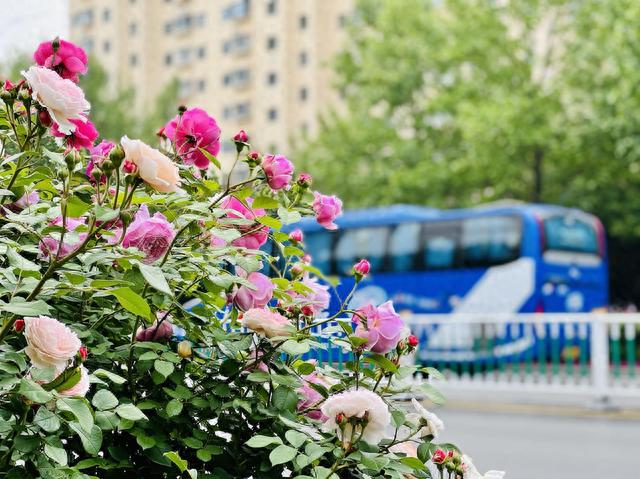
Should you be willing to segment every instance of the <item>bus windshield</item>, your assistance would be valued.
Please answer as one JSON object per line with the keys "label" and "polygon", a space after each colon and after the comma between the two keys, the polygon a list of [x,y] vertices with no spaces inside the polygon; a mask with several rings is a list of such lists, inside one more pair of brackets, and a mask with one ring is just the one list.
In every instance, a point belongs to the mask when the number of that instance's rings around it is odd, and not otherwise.
{"label": "bus windshield", "polygon": [[547,218],[543,220],[545,243],[545,250],[563,251],[599,255],[599,248],[596,228],[593,224],[578,218],[572,215],[560,215]]}

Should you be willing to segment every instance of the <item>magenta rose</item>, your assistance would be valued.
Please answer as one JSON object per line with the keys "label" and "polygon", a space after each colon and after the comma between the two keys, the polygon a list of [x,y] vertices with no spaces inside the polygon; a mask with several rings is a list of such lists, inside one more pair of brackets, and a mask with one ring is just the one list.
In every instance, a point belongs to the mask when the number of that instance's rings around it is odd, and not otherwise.
{"label": "magenta rose", "polygon": [[178,154],[187,165],[194,165],[200,169],[204,169],[208,167],[210,163],[209,159],[200,151],[200,147],[214,156],[218,154],[220,147],[220,135],[221,131],[215,119],[211,117],[203,110],[199,108],[193,108],[185,111],[182,115],[178,115],[168,122],[163,129],[163,134],[174,143]]}
{"label": "magenta rose", "polygon": [[115,236],[110,238],[110,243],[116,243],[122,239],[122,246],[126,248],[132,247],[136,248],[145,254],[144,263],[152,263],[164,256],[168,250],[176,234],[171,223],[167,221],[166,217],[160,213],[156,212],[153,216],[150,216],[147,206],[143,204],[137,212],[133,221],[127,229],[123,238],[121,238],[122,230],[117,230]]}
{"label": "magenta rose", "polygon": [[[263,226],[256,222],[250,225],[236,225],[233,227],[240,231],[242,236],[232,241],[233,246],[243,247],[251,249],[258,249],[267,242],[269,227]],[[245,206],[242,202],[234,197],[227,197],[220,206],[228,211],[226,214],[227,218],[256,220],[257,218],[265,215],[265,210],[260,208],[250,208],[253,198],[248,198],[245,200],[249,207]]]}
{"label": "magenta rose", "polygon": [[[58,257],[64,257],[72,253],[79,248],[82,243],[87,237],[88,233],[82,231],[82,233],[70,235],[66,233],[61,246],[59,239],[51,236],[45,236],[41,241],[39,245],[40,252],[38,256],[41,260],[55,255],[59,251]],[[81,225],[85,224],[85,218],[66,218],[66,232],[72,232]],[[51,222],[51,225],[59,226],[63,226],[63,216],[59,216]]]}
{"label": "magenta rose", "polygon": [[277,190],[287,187],[291,181],[293,171],[294,169],[292,163],[283,155],[265,155],[261,164],[269,185],[273,190]]}
{"label": "magenta rose", "polygon": [[155,321],[147,328],[139,327],[136,333],[136,341],[153,341],[160,342],[168,340],[173,336],[173,325],[167,318],[159,324],[159,320],[167,313],[163,312],[159,312],[157,316],[159,319]]}
{"label": "magenta rose", "polygon": [[[89,149],[90,157],[86,170],[86,174],[92,183],[96,181],[92,176],[92,172],[94,167],[96,166],[100,167],[104,161],[108,158],[110,151],[115,147],[115,143],[110,141],[104,140],[97,145]],[[101,179],[101,183],[106,182],[106,176],[103,175]]]}
{"label": "magenta rose", "polygon": [[334,230],[338,228],[334,221],[336,218],[342,214],[342,201],[335,196],[322,195],[318,192],[314,192],[314,201],[312,205],[318,223],[327,229]]}
{"label": "magenta rose", "polygon": [[[401,338],[404,327],[404,323],[400,317],[395,311],[391,301],[387,301],[378,307],[368,304],[356,310],[359,314],[354,314],[352,319],[357,324],[355,335],[367,340],[366,347],[375,353],[386,354],[396,347]],[[366,318],[365,322],[360,316]]]}
{"label": "magenta rose", "polygon": [[68,147],[78,149],[85,148],[89,149],[92,148],[95,141],[98,137],[98,132],[93,123],[85,117],[82,119],[71,119],[70,122],[75,125],[75,129],[70,133],[61,132],[58,124],[54,123],[51,129],[52,136],[63,138],[65,143]]}
{"label": "magenta rose", "polygon": [[242,270],[238,268],[238,275],[247,279],[253,286],[253,288],[243,285],[237,288],[233,294],[233,301],[238,308],[244,311],[255,308],[264,308],[272,298],[275,287],[269,278],[264,274],[257,272],[247,274]]}
{"label": "magenta rose", "polygon": [[5,205],[5,208],[15,213],[18,213],[23,210],[29,207],[38,203],[40,198],[38,191],[34,191],[30,193],[25,193],[17,200],[9,204]]}
{"label": "magenta rose", "polygon": [[34,53],[33,57],[35,62],[39,65],[56,71],[62,78],[71,80],[77,83],[79,78],[79,74],[85,74],[88,69],[87,55],[82,48],[70,42],[63,40],[59,40],[59,47],[54,54],[53,42],[49,41],[41,43]]}

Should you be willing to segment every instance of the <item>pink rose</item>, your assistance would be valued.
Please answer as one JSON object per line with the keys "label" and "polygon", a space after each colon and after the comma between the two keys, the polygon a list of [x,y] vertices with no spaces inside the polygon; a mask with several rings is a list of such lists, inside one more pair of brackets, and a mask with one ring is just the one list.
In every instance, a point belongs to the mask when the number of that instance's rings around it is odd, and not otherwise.
{"label": "pink rose", "polygon": [[[336,421],[339,414],[341,419],[362,418],[367,414],[367,421],[362,432],[362,439],[371,444],[377,444],[385,435],[385,430],[390,423],[391,417],[387,406],[377,393],[362,388],[328,396],[321,408],[321,412],[328,418],[322,428],[328,432],[335,432],[338,437],[342,439],[342,430]],[[347,441],[351,436],[351,427],[344,427],[345,434]]]}
{"label": "pink rose", "polygon": [[132,140],[125,136],[121,140],[121,144],[125,154],[123,166],[126,172],[127,165],[135,165],[137,171],[142,179],[158,192],[168,193],[177,191],[180,183],[179,171],[177,166],[164,154],[139,140]]}
{"label": "pink rose", "polygon": [[167,318],[159,324],[159,320],[167,313],[162,312],[157,314],[159,319],[155,321],[147,328],[140,327],[136,332],[136,341],[152,341],[161,342],[170,339],[173,335],[173,325]]}
{"label": "pink rose", "polygon": [[[151,217],[147,207],[144,203],[136,213],[134,220],[128,227],[122,240],[122,246],[126,248],[132,247],[136,248],[145,254],[143,262],[149,264],[154,262],[164,256],[168,250],[176,234],[171,223],[167,221],[166,217],[158,212]],[[110,244],[116,243],[121,239],[122,229],[117,229],[115,235],[109,239]]]}
{"label": "pink rose", "polygon": [[244,312],[241,321],[242,325],[267,338],[287,336],[292,332],[292,326],[290,320],[279,314],[268,309],[258,308],[253,308]]}
{"label": "pink rose", "polygon": [[[297,391],[301,398],[297,405],[297,410],[302,411],[320,403],[323,399],[324,396],[310,386],[310,383],[326,386],[326,383],[314,372],[310,374],[302,376],[303,384]],[[319,409],[313,409],[306,412],[306,415],[311,418],[316,420],[325,421],[328,419]]]}
{"label": "pink rose", "polygon": [[[233,246],[243,247],[251,249],[258,249],[267,242],[269,227],[261,225],[257,222],[249,225],[234,225],[233,227],[240,231],[242,236],[232,241]],[[241,219],[256,220],[257,218],[265,215],[265,210],[260,208],[250,208],[253,198],[248,198],[245,200],[249,207],[245,206],[242,202],[234,197],[227,197],[220,206],[227,210],[226,217],[234,219]]]}
{"label": "pink rose", "polygon": [[210,246],[214,249],[218,249],[223,248],[227,246],[227,242],[222,238],[218,236],[212,235],[210,238]]}
{"label": "pink rose", "polygon": [[267,276],[258,272],[253,272],[247,275],[243,270],[238,269],[238,275],[247,279],[253,286],[253,288],[243,285],[237,288],[233,296],[233,300],[237,307],[244,311],[254,308],[264,308],[272,298],[275,286]]}
{"label": "pink rose", "polygon": [[367,259],[363,259],[356,263],[353,268],[354,272],[356,275],[365,276],[370,273],[370,264]]}
{"label": "pink rose", "polygon": [[80,366],[80,381],[70,388],[65,390],[59,391],[60,395],[68,397],[78,397],[76,396],[85,397],[90,388],[90,384],[88,371],[84,366]]}
{"label": "pink rose", "polygon": [[56,72],[42,67],[32,66],[26,72],[22,72],[33,92],[34,99],[47,109],[53,121],[57,123],[59,132],[67,134],[75,130],[76,125],[69,120],[73,119],[87,119],[83,114],[90,109],[90,104],[86,100],[83,92],[73,81],[61,78]]}
{"label": "pink rose", "polygon": [[447,458],[447,454],[441,449],[438,449],[433,452],[431,459],[433,463],[437,465],[442,464],[444,463]]}
{"label": "pink rose", "polygon": [[294,229],[289,235],[289,239],[293,242],[302,242],[304,238],[303,232],[299,229]]}
{"label": "pink rose", "polygon": [[27,354],[34,366],[41,368],[53,367],[62,370],[66,368],[68,361],[72,359],[77,353],[81,346],[81,342],[77,335],[65,325],[57,320],[46,316],[39,316],[37,317],[28,317],[24,318],[25,324],[24,336],[27,342],[27,346],[24,351]]}
{"label": "pink rose", "polygon": [[166,124],[163,130],[163,134],[175,144],[176,152],[183,160],[186,165],[194,165],[200,169],[204,169],[208,167],[210,163],[209,159],[200,151],[200,147],[214,156],[217,155],[220,149],[220,135],[221,131],[215,119],[211,117],[203,110],[199,108],[193,108],[185,111],[182,115],[178,115]]}
{"label": "pink rose", "polygon": [[[88,232],[83,232],[76,235],[67,235],[66,233],[61,246],[59,239],[51,236],[45,236],[41,241],[39,246],[40,252],[38,256],[41,260],[58,254],[56,257],[65,257],[77,250],[88,236]],[[66,231],[71,232],[80,226],[85,224],[85,218],[66,218]],[[51,222],[52,225],[63,226],[63,217],[59,216]]]}
{"label": "pink rose", "polygon": [[330,299],[331,299],[328,286],[320,284],[316,278],[311,278],[307,275],[300,281],[312,291],[308,292],[297,292],[292,290],[287,292],[292,298],[295,304],[302,308],[306,306],[310,307],[314,316],[318,316],[329,307]]}
{"label": "pink rose", "polygon": [[303,172],[299,174],[297,181],[296,181],[298,185],[305,189],[310,187],[312,183],[312,177],[309,173]]}
{"label": "pink rose", "polygon": [[339,216],[342,214],[342,201],[335,196],[331,196],[323,195],[318,192],[314,192],[314,201],[312,205],[314,211],[316,215],[316,219],[318,223],[327,229],[334,230],[338,228],[334,221]]}
{"label": "pink rose", "polygon": [[248,135],[245,130],[241,129],[234,135],[233,139],[235,142],[246,143],[248,142]]}
{"label": "pink rose", "polygon": [[[92,176],[92,172],[94,167],[96,166],[100,167],[104,161],[108,158],[110,152],[116,146],[112,141],[103,140],[97,145],[89,149],[90,157],[86,170],[86,174],[92,183],[96,181]],[[101,182],[102,183],[106,182],[106,176],[102,175]]]}
{"label": "pink rose", "polygon": [[88,69],[87,55],[82,48],[70,42],[63,40],[58,40],[59,46],[55,52],[51,41],[44,42],[39,45],[33,56],[35,62],[39,65],[56,71],[62,78],[70,80],[77,83],[79,74],[85,74]]}
{"label": "pink rose", "polygon": [[292,163],[283,155],[265,155],[262,162],[262,167],[266,176],[268,184],[274,190],[278,190],[286,187],[291,182],[293,170],[294,170]]}
{"label": "pink rose", "polygon": [[363,321],[357,314],[354,314],[352,319],[357,325],[355,335],[362,338],[367,339],[366,347],[375,353],[386,354],[397,346],[402,334],[404,323],[400,317],[395,311],[391,301],[387,301],[378,307],[368,304],[355,310],[367,320]]}
{"label": "pink rose", "polygon": [[61,132],[57,123],[54,123],[51,129],[51,134],[56,137],[64,138],[66,146],[77,149],[85,148],[90,149],[98,137],[98,132],[93,123],[85,117],[83,120],[79,119],[71,119],[70,122],[75,125],[75,129],[70,133]]}
{"label": "pink rose", "polygon": [[4,207],[15,213],[18,213],[23,210],[29,207],[38,203],[40,198],[38,191],[34,191],[30,193],[24,193],[17,201],[8,204]]}

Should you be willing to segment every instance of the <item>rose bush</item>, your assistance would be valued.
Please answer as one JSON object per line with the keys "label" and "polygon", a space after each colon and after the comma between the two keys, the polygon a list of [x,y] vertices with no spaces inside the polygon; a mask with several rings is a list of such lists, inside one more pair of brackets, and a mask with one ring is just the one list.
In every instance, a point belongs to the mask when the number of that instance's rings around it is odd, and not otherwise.
{"label": "rose bush", "polygon": [[[408,378],[420,369],[400,361],[417,347],[390,303],[349,310],[348,298],[339,299],[339,312],[328,316],[329,284],[310,263],[300,231],[282,231],[305,216],[314,216],[325,228],[334,229],[342,207],[339,199],[310,191],[311,176],[303,172],[293,181],[293,164],[282,156],[264,156],[249,149],[247,133],[236,134],[237,162],[246,162],[250,175],[235,185],[223,176],[216,158],[221,134],[217,122],[202,110],[181,108],[164,128],[158,149],[135,139],[104,139],[95,148],[83,93],[74,82],[87,69],[86,56],[80,47],[57,40],[40,46],[35,56],[39,65],[24,71],[25,83],[6,82],[0,93],[0,369],[0,476],[10,478],[169,478],[173,477],[210,478],[396,478],[440,476],[481,477],[469,459],[450,444],[437,444],[433,441],[443,424],[418,403],[413,414],[394,395],[412,390]],[[350,357],[344,370],[310,361],[307,353],[327,348],[327,341]],[[437,402],[441,397],[429,382],[422,385],[422,393]],[[356,283],[370,271],[367,262],[354,265]],[[322,325],[323,337],[313,334]]]}

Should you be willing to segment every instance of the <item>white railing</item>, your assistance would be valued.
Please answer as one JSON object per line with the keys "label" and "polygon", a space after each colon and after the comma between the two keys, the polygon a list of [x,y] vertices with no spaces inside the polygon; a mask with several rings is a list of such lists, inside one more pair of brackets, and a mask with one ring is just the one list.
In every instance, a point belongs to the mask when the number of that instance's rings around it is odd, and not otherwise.
{"label": "white railing", "polygon": [[640,397],[640,314],[607,313],[453,314],[443,315],[415,315],[404,318],[412,331],[421,340],[415,361],[434,366],[445,374],[448,388],[477,388],[487,390],[508,390],[516,392],[549,392],[586,394],[603,401],[610,397]]}

